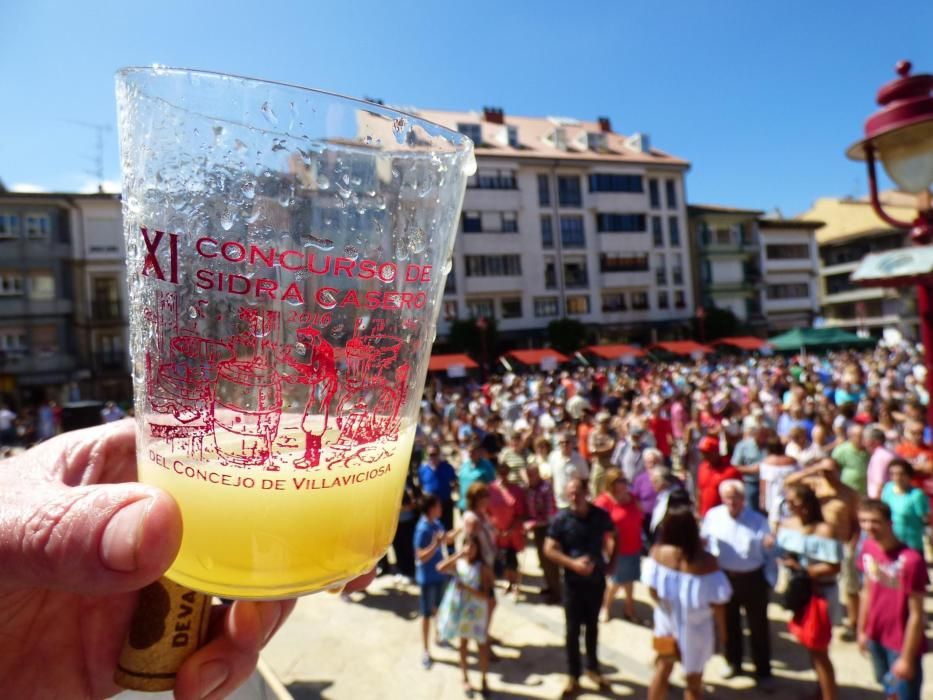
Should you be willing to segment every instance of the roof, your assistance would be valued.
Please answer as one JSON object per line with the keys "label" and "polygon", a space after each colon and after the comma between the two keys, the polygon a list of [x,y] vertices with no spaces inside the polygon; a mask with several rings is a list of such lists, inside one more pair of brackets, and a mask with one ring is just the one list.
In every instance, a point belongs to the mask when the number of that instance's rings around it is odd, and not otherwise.
{"label": "roof", "polygon": [[[867,200],[824,197],[818,199],[809,210],[797,217],[798,220],[824,222],[816,232],[816,240],[819,245],[843,241],[897,230],[878,217]],[[912,222],[917,214],[916,204],[906,205],[906,196],[896,192],[884,192],[880,197],[885,206],[886,213],[898,219]]]}
{"label": "roof", "polygon": [[526,350],[517,350],[509,351],[507,355],[526,365],[537,365],[547,358],[553,357],[558,362],[566,362],[570,359],[563,354],[551,349],[528,349]]}
{"label": "roof", "polygon": [[826,222],[813,219],[803,220],[799,219],[773,218],[762,218],[758,220],[759,228],[786,228],[809,229],[815,229],[825,225]]}
{"label": "roof", "polygon": [[713,352],[713,348],[691,341],[666,341],[657,343],[651,346],[650,349],[654,350],[656,349],[673,354],[682,355],[691,355],[695,353],[706,354]]}
{"label": "roof", "polygon": [[756,351],[769,346],[768,342],[759,338],[752,336],[739,336],[737,337],[724,337],[717,340],[712,343],[714,345],[727,345],[741,349],[751,351]]}
{"label": "roof", "polygon": [[[569,160],[648,164],[676,166],[682,168],[689,167],[689,162],[654,148],[644,152],[626,144],[626,136],[613,132],[602,132],[599,122],[553,117],[539,117],[504,115],[502,124],[484,121],[484,113],[475,111],[451,111],[427,109],[410,110],[414,115],[454,130],[462,123],[481,125],[482,143],[475,144],[477,156],[496,156],[518,158],[564,159]],[[606,148],[602,150],[590,150],[587,144],[587,133],[605,133]],[[517,127],[518,147],[509,146],[507,131],[508,126]],[[565,148],[558,148],[551,139],[559,127],[563,129]]]}
{"label": "roof", "polygon": [[688,213],[712,213],[733,214],[755,216],[760,216],[765,213],[760,210],[747,209],[708,204],[696,204],[692,203],[688,205]]}
{"label": "roof", "polygon": [[478,367],[477,363],[472,360],[467,354],[447,354],[445,355],[432,355],[429,360],[428,371],[445,371],[452,366],[461,366],[467,369],[474,369]]}
{"label": "roof", "polygon": [[593,345],[586,348],[586,351],[607,360],[614,360],[624,356],[633,357],[640,357],[646,354],[644,350],[630,345],[622,344],[608,344],[606,345]]}

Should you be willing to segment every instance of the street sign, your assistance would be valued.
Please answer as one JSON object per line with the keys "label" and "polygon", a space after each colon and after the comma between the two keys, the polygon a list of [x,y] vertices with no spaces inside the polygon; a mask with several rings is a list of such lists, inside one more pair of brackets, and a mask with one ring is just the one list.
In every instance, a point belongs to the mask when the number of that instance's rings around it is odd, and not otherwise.
{"label": "street sign", "polygon": [[915,284],[919,278],[933,274],[933,246],[915,246],[866,255],[858,267],[851,275],[851,282],[867,286],[903,286]]}

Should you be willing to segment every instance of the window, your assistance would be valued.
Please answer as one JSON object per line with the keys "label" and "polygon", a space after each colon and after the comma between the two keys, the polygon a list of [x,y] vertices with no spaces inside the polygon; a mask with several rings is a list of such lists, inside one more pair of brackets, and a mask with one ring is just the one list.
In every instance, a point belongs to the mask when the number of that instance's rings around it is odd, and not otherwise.
{"label": "window", "polygon": [[599,213],[596,215],[597,221],[597,230],[600,232],[631,232],[638,233],[646,231],[646,216],[643,214],[619,214]]}
{"label": "window", "polygon": [[674,302],[675,308],[679,309],[683,309],[686,305],[685,300],[685,292],[682,290],[674,290]]}
{"label": "window", "polygon": [[488,318],[494,316],[494,303],[493,299],[483,298],[485,299],[467,299],[466,304],[469,318],[479,318],[483,317]]}
{"label": "window", "polygon": [[635,291],[631,293],[631,304],[633,310],[646,310],[649,308],[647,291]]}
{"label": "window", "polygon": [[603,293],[602,298],[602,312],[611,312],[628,311],[626,296],[624,292],[618,292],[616,293]]}
{"label": "window", "polygon": [[517,212],[502,212],[501,217],[501,231],[505,233],[518,233]]}
{"label": "window", "polygon": [[605,273],[608,272],[637,272],[649,270],[649,261],[647,253],[602,253],[600,256],[600,271]]}
{"label": "window", "polygon": [[543,248],[553,248],[554,244],[553,229],[553,223],[552,216],[541,216],[541,239]]}
{"label": "window", "polygon": [[643,193],[643,178],[639,175],[631,175],[600,173],[589,174],[589,192],[618,192]]}
{"label": "window", "polygon": [[536,297],[533,302],[534,306],[534,315],[537,317],[553,317],[559,315],[558,298],[556,297]]}
{"label": "window", "polygon": [[0,238],[14,238],[18,236],[19,232],[19,216],[12,213],[0,213]]}
{"label": "window", "polygon": [[505,298],[501,299],[501,316],[503,319],[514,318],[522,318],[522,299],[519,297],[514,297],[512,298]]}
{"label": "window", "polygon": [[38,239],[48,239],[51,229],[51,219],[49,215],[45,214],[27,214],[25,218],[25,224],[26,234],[29,238]]}
{"label": "window", "polygon": [[588,295],[575,295],[566,297],[567,315],[584,315],[589,313],[590,305],[590,300]]}
{"label": "window", "polygon": [[0,273],[0,296],[19,296],[23,294],[23,278],[21,274],[17,272],[10,272],[4,271]]}
{"label": "window", "polygon": [[665,254],[660,253],[655,255],[655,265],[656,283],[659,285],[663,285],[667,283],[667,275]]}
{"label": "window", "polygon": [[661,216],[652,216],[652,225],[653,245],[656,247],[664,247],[664,239]]}
{"label": "window", "polygon": [[546,174],[539,174],[537,177],[539,206],[548,206],[551,204],[550,191],[550,177]]}
{"label": "window", "polygon": [[826,294],[838,294],[858,288],[857,284],[851,283],[849,271],[826,276]]}
{"label": "window", "polygon": [[805,243],[801,244],[770,244],[766,245],[766,255],[767,259],[777,260],[798,259],[803,259],[808,260],[810,252],[809,246]]}
{"label": "window", "polygon": [[672,253],[672,282],[676,285],[683,284],[683,276],[682,257],[680,253]]}
{"label": "window", "polygon": [[581,216],[561,216],[560,220],[561,238],[562,246],[568,248],[580,248],[585,247],[585,237],[583,219]]}
{"label": "window", "polygon": [[586,264],[585,260],[577,260],[565,261],[563,266],[564,278],[564,283],[566,288],[584,288],[588,286],[588,278]]}
{"label": "window", "polygon": [[518,139],[518,130],[517,126],[509,125],[507,127],[507,133],[508,145],[513,148],[520,148],[520,143]]}
{"label": "window", "polygon": [[51,272],[32,272],[29,278],[29,298],[35,300],[51,300],[55,298],[55,283],[54,278]]}
{"label": "window", "polygon": [[659,187],[658,179],[649,179],[649,201],[651,209],[660,209],[661,207]]}
{"label": "window", "polygon": [[668,224],[670,240],[670,244],[672,247],[676,247],[680,246],[679,217],[675,216],[670,216],[668,220]]}
{"label": "window", "polygon": [[58,328],[53,325],[42,325],[31,328],[32,351],[41,356],[53,355],[59,352]]}
{"label": "window", "polygon": [[463,233],[475,233],[482,232],[482,220],[480,212],[472,211],[465,211],[462,218],[463,222]]}
{"label": "window", "polygon": [[458,123],[457,128],[458,132],[466,136],[472,140],[476,146],[482,144],[482,134],[481,125],[468,123]]}
{"label": "window", "polygon": [[[464,232],[482,233],[518,233],[517,212],[489,211],[478,213],[479,218],[478,229]],[[473,215],[477,213],[470,212],[472,218],[476,218]],[[477,224],[471,224],[472,227]]]}
{"label": "window", "polygon": [[487,256],[475,255],[468,255],[464,257],[467,277],[502,276],[521,276],[521,259],[519,255],[491,255]]}
{"label": "window", "polygon": [[714,239],[716,244],[721,245],[731,245],[733,242],[732,230],[728,229],[716,229],[714,233]]}
{"label": "window", "polygon": [[0,328],[0,351],[9,354],[25,354],[28,350],[28,337],[24,330],[20,328]]}
{"label": "window", "polygon": [[97,350],[97,359],[100,366],[106,368],[115,368],[124,366],[124,356],[126,347],[122,335],[103,335],[98,337]]}
{"label": "window", "polygon": [[489,170],[483,169],[478,172],[476,176],[470,178],[469,186],[478,189],[493,189],[506,190],[517,189],[515,174],[513,170]]}
{"label": "window", "polygon": [[704,285],[708,285],[712,283],[712,271],[711,262],[705,259],[701,261],[700,270],[700,274],[701,280]]}
{"label": "window", "polygon": [[664,290],[659,290],[657,293],[657,305],[659,310],[664,310],[669,308],[669,301],[668,292]]}
{"label": "window", "polygon": [[545,260],[544,274],[545,282],[545,289],[557,289],[556,268],[555,260],[550,258]]}
{"label": "window", "polygon": [[560,206],[565,207],[582,207],[582,194],[579,176],[558,176],[558,201]]}
{"label": "window", "polygon": [[782,284],[768,285],[766,289],[766,294],[768,299],[793,299],[809,297],[810,291],[808,283],[804,282],[802,283],[786,283]]}
{"label": "window", "polygon": [[668,209],[677,209],[677,204],[676,181],[672,179],[666,179],[665,184],[666,204]]}
{"label": "window", "polygon": [[452,268],[447,276],[445,284],[444,293],[445,295],[452,294],[456,293],[457,284],[456,283],[456,276],[455,272]]}
{"label": "window", "polygon": [[607,141],[606,134],[601,132],[587,132],[586,136],[587,140],[587,149],[595,151],[603,151],[607,149]]}
{"label": "window", "polygon": [[445,300],[443,310],[444,308],[444,318],[448,320],[455,320],[458,316],[458,302],[455,300]]}

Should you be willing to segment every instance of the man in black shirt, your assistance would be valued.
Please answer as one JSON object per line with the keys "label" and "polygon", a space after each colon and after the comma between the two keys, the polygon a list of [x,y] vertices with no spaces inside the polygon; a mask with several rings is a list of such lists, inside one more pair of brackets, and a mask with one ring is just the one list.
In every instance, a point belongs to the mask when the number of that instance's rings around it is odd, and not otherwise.
{"label": "man in black shirt", "polygon": [[608,684],[599,671],[597,656],[598,630],[598,617],[604,593],[607,566],[615,547],[615,528],[607,512],[589,503],[586,481],[573,477],[567,485],[566,491],[569,507],[560,511],[550,524],[544,546],[544,555],[564,569],[564,589],[563,593],[566,622],[566,645],[569,679],[563,695],[568,696],[580,690],[578,680],[582,670],[579,643],[580,628],[585,626],[586,676],[601,688],[607,688]]}

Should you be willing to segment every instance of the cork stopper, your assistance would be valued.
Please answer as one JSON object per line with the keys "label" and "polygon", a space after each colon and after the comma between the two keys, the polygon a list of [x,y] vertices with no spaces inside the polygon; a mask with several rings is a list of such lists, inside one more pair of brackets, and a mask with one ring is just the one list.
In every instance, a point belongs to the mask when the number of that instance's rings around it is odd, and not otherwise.
{"label": "cork stopper", "polygon": [[176,674],[185,659],[197,650],[206,640],[212,597],[188,589],[163,577],[140,591],[139,601],[130,626],[128,637],[121,652],[114,680],[122,688],[140,691],[155,692],[169,690],[174,687]]}

